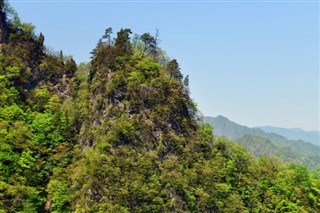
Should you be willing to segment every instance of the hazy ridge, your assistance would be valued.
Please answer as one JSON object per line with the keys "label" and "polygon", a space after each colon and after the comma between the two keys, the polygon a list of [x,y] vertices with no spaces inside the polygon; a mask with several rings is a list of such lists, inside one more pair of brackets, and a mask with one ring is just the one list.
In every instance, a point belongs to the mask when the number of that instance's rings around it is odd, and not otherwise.
{"label": "hazy ridge", "polygon": [[301,164],[306,166],[310,169],[317,169],[320,165],[320,146],[315,145],[309,142],[301,140],[290,140],[283,136],[278,134],[272,133],[268,133],[258,128],[250,128],[236,123],[223,116],[219,116],[215,117],[205,117],[204,121],[212,125],[214,129],[213,130],[215,135],[224,136],[228,138],[233,140],[241,145],[248,151],[252,154],[256,156],[266,155],[271,156],[279,156],[283,161],[288,162],[293,162]]}
{"label": "hazy ridge", "polygon": [[320,146],[320,131],[307,131],[300,128],[285,128],[270,126],[262,126],[260,127],[255,127],[262,130],[267,133],[273,133],[284,136],[285,137],[291,140],[303,140],[307,142],[314,143],[312,144]]}

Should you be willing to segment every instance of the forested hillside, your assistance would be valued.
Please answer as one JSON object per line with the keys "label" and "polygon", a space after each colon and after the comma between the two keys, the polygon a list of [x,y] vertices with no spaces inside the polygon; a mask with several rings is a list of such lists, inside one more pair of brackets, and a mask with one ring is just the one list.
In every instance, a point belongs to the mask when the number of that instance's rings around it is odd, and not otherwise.
{"label": "forested hillside", "polygon": [[299,128],[295,128],[289,129],[276,127],[268,126],[265,126],[261,127],[256,127],[268,133],[273,133],[281,135],[291,140],[302,140],[304,141],[314,143],[312,144],[316,145],[320,146],[320,132],[318,131],[306,131]]}
{"label": "forested hillside", "polygon": [[10,7],[2,0],[0,4],[1,38],[0,57],[0,212],[176,212],[320,212],[320,171],[309,173],[305,167],[293,164],[283,164],[277,157],[254,158],[239,146],[227,139],[213,136],[211,126],[200,121],[195,103],[189,98],[188,77],[184,77],[180,70],[177,60],[168,58],[163,50],[159,48],[157,37],[147,33],[141,35],[132,35],[131,29],[122,29],[114,35],[111,28],[107,29],[92,52],[92,59],[90,63],[77,65],[71,57],[64,56],[62,51],[56,53],[48,50],[44,44],[45,38],[43,34],[36,35],[32,25],[23,23]]}
{"label": "forested hillside", "polygon": [[293,162],[302,165],[306,166],[310,170],[314,170],[320,168],[320,147],[305,141],[299,140],[290,140],[280,135],[272,133],[267,133],[259,129],[255,128],[251,128],[237,124],[222,116],[213,117],[205,117],[203,120],[213,126],[214,130],[214,134],[220,136],[224,136],[234,141],[244,147],[247,151],[255,156],[260,156],[264,155],[271,156],[277,156],[285,162]]}

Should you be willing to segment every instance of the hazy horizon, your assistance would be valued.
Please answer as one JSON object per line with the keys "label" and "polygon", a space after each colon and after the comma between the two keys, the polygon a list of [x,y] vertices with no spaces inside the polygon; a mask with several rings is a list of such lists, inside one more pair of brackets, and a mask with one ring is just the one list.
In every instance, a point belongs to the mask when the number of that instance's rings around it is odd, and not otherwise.
{"label": "hazy horizon", "polygon": [[300,127],[290,127],[276,126],[268,124],[264,124],[253,126],[255,125],[251,126],[243,123],[241,123],[237,121],[232,118],[230,118],[224,115],[217,115],[213,116],[209,115],[204,115],[202,116],[214,118],[220,116],[224,117],[231,121],[236,123],[242,126],[245,126],[250,128],[254,128],[269,127],[281,128],[290,130],[297,129],[302,130],[308,132],[319,132],[320,134],[320,130],[315,130],[317,129],[313,130],[312,129],[310,130],[304,129]]}

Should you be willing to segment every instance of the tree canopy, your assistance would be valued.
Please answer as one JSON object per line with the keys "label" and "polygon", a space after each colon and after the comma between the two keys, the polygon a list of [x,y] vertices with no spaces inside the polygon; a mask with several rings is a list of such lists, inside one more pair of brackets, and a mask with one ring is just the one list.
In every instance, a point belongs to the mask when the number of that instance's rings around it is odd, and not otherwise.
{"label": "tree canopy", "polygon": [[[130,38],[131,29],[121,29],[115,38],[111,38],[112,29],[108,28],[100,41],[92,52],[92,61],[88,64],[78,64],[71,58],[58,53],[50,53],[44,43],[44,35],[35,35],[32,24],[25,24],[17,20],[7,20],[10,34],[7,42],[3,42],[0,59],[0,212],[263,212],[318,212],[320,208],[320,180],[319,170],[311,174],[304,166],[293,164],[285,164],[275,157],[266,157],[254,158],[238,145],[224,138],[213,136],[211,127],[201,122],[196,105],[190,97],[188,87],[189,81],[181,72],[177,59],[170,60],[156,44],[156,39],[148,33]],[[157,55],[152,51],[156,47]]]}

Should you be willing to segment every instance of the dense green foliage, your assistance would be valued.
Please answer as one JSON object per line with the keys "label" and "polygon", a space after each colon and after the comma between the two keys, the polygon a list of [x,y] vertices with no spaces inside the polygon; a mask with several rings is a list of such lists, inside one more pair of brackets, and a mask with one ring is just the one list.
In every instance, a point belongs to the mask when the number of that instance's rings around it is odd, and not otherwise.
{"label": "dense green foliage", "polygon": [[320,168],[320,146],[315,145],[301,140],[290,140],[280,135],[272,133],[266,133],[260,129],[243,126],[231,121],[226,118],[222,116],[218,116],[214,118],[210,117],[205,117],[204,121],[208,123],[214,127],[214,135],[224,136],[235,141],[237,143],[241,145],[246,150],[250,153],[255,156],[260,156],[264,155],[271,156],[276,156],[285,162],[294,162],[294,163],[306,166],[310,170],[314,170]]}
{"label": "dense green foliage", "polygon": [[157,38],[147,34],[130,38],[131,30],[123,29],[112,39],[112,29],[108,28],[105,34],[92,52],[92,60],[90,64],[81,64],[77,67],[73,60],[60,54],[49,53],[43,45],[44,35],[35,36],[32,25],[21,23],[17,17],[6,21],[11,30],[7,41],[1,45],[0,66],[0,212],[216,212],[318,212],[320,208],[320,179],[319,170],[311,174],[304,167],[293,164],[285,165],[279,159],[263,157],[258,159],[252,157],[238,145],[226,139],[213,136],[211,127],[198,121],[196,106],[189,97],[188,78],[184,78],[176,60],[170,60],[158,46]]}
{"label": "dense green foliage", "polygon": [[61,60],[55,55],[47,54],[43,45],[44,35],[36,36],[33,31],[34,27],[30,24],[23,24],[16,15],[5,24],[10,27],[10,34],[7,42],[1,45],[0,64],[0,157],[0,212],[39,212],[43,210],[51,181],[54,172],[64,169],[71,161],[71,152],[75,136],[72,132],[74,119],[71,108],[72,104],[67,89],[72,85],[70,76],[77,70],[75,62],[71,59]]}

